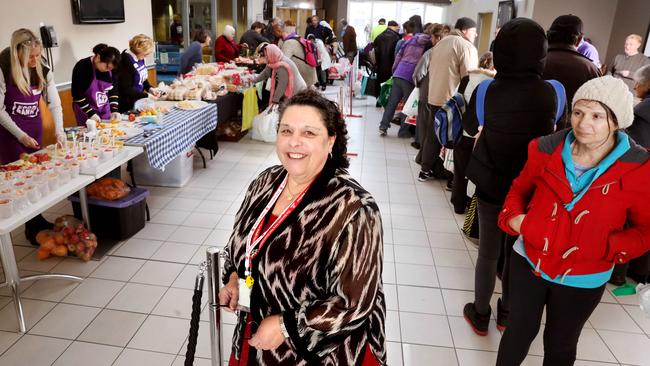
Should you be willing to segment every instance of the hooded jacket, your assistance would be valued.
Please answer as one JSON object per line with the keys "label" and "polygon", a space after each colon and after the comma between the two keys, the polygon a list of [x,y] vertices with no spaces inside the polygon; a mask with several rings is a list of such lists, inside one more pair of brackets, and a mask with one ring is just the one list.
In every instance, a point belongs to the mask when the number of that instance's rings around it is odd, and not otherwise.
{"label": "hooded jacket", "polygon": [[[579,53],[572,46],[557,44],[549,45],[545,68],[542,77],[547,80],[552,79],[557,80],[562,83],[565,88],[567,100],[572,101],[574,95],[580,86],[589,80],[596,78],[601,76],[600,70],[585,56]],[[568,112],[563,120],[560,127],[563,128],[570,124],[568,120],[569,113]]]}
{"label": "hooded jacket", "polygon": [[[495,41],[494,54],[494,62],[497,73],[486,92],[484,114],[484,125],[473,152],[467,170],[467,175],[477,186],[477,194],[480,199],[495,204],[502,204],[513,180],[519,175],[528,157],[527,146],[532,139],[554,132],[556,101],[555,93],[552,87],[542,79],[547,51],[547,41],[545,33],[540,25],[530,19],[518,18],[509,22],[501,29]],[[462,122],[464,130],[473,135],[478,134],[478,122],[476,114],[476,89],[472,95]]]}
{"label": "hooded jacket", "polygon": [[375,57],[377,61],[376,68],[378,82],[382,83],[389,79],[392,75],[392,68],[395,58],[395,48],[397,43],[401,38],[399,34],[391,29],[389,28],[376,37],[373,43],[374,47]]}
{"label": "hooded jacket", "polygon": [[526,256],[535,266],[535,274],[546,273],[550,278],[562,280],[565,275],[579,275],[603,272],[611,269],[614,264],[621,264],[641,255],[650,249],[650,210],[646,207],[650,196],[650,190],[647,183],[650,178],[650,152],[630,141],[631,148],[593,182],[587,192],[571,211],[565,210],[564,205],[572,200],[574,195],[567,179],[562,158],[562,150],[569,130],[565,130],[534,140],[528,148],[529,159],[519,177],[513,182],[498,219],[500,228],[511,235],[518,235],[509,226],[509,220],[520,214],[525,214],[520,231],[523,237]]}
{"label": "hooded jacket", "polygon": [[646,148],[650,148],[650,93],[638,104],[634,108],[634,119],[632,125],[627,130],[628,133],[637,143]]}
{"label": "hooded jacket", "polygon": [[465,39],[459,30],[455,29],[448,35],[437,43],[430,55],[429,74],[429,90],[428,103],[439,107],[443,105],[451,98],[458,86],[462,77],[466,76],[469,70],[478,68],[478,57],[476,48],[472,43]]}
{"label": "hooded jacket", "polygon": [[393,72],[393,77],[400,78],[412,83],[412,80],[415,67],[422,56],[432,45],[431,36],[426,34],[416,34],[408,41],[403,46],[398,53],[395,59],[392,70]]}
{"label": "hooded jacket", "polygon": [[414,24],[414,33],[423,33],[424,31],[423,27],[422,20],[421,16],[417,15],[414,15],[409,18],[409,21],[412,21]]}

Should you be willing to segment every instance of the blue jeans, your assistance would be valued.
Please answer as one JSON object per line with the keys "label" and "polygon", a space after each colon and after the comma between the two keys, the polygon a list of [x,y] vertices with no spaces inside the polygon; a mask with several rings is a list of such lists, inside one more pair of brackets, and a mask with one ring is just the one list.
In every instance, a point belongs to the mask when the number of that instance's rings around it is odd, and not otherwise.
{"label": "blue jeans", "polygon": [[397,78],[393,78],[393,82],[390,95],[386,106],[383,115],[382,119],[380,123],[380,129],[387,129],[390,127],[390,123],[394,116],[396,108],[400,101],[405,101],[409,96],[414,88],[414,84],[410,82],[403,79]]}

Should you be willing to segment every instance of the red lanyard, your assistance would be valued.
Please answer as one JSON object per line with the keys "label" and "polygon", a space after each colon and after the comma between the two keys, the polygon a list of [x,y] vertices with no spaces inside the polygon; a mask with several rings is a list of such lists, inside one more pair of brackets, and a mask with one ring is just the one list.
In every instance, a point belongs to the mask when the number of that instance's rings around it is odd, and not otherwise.
{"label": "red lanyard", "polygon": [[288,177],[285,179],[275,192],[270,201],[264,209],[254,225],[248,238],[247,242],[245,258],[245,274],[248,280],[252,273],[252,261],[259,253],[270,236],[280,225],[295,209],[303,199],[311,183],[299,194],[296,198],[276,219],[266,231],[262,234],[263,225],[262,224],[267,214],[273,207],[279,198],[280,195],[286,186]]}

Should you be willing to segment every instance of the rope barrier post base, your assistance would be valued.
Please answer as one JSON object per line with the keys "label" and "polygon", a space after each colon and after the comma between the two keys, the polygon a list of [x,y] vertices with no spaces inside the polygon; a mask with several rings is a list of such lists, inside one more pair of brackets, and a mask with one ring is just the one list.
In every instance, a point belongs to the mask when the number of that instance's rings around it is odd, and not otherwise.
{"label": "rope barrier post base", "polygon": [[218,297],[221,269],[220,261],[221,253],[219,248],[213,247],[207,248],[206,256],[208,287],[209,303],[208,301],[211,347],[211,366],[222,366],[222,355],[221,332],[222,327],[220,309]]}

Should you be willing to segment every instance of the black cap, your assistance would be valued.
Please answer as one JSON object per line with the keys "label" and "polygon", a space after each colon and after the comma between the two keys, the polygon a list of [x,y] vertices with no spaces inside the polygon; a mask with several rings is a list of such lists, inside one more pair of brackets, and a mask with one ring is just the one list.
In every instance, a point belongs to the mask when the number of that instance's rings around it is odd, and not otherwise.
{"label": "black cap", "polygon": [[477,24],[473,19],[465,17],[463,17],[458,19],[456,23],[454,28],[463,31],[472,28],[476,28]]}
{"label": "black cap", "polygon": [[395,26],[399,27],[399,25],[396,21],[392,20],[388,22],[388,26],[393,26],[393,27]]}
{"label": "black cap", "polygon": [[582,20],[578,17],[569,13],[568,15],[562,15],[556,18],[551,25],[549,31],[554,31],[565,32],[573,34],[578,35],[582,34],[583,24]]}

